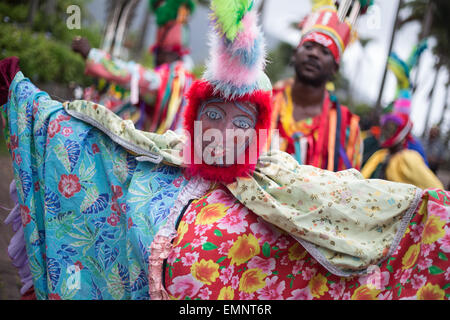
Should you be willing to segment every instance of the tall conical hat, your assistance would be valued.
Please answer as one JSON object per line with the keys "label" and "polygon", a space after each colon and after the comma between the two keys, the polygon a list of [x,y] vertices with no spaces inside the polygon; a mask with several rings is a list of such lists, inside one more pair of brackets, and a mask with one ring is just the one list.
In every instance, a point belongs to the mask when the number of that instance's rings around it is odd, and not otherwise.
{"label": "tall conical hat", "polygon": [[301,22],[302,36],[299,46],[309,41],[318,43],[329,48],[338,64],[346,48],[355,37],[354,27],[359,16],[367,11],[368,7],[373,3],[373,0],[344,0],[340,1],[326,0],[313,0],[313,9],[310,15]]}
{"label": "tall conical hat", "polygon": [[[194,124],[198,116],[198,111],[202,104],[211,99],[218,99],[222,101],[253,104],[258,110],[255,129],[258,135],[261,129],[269,130],[272,110],[271,105],[272,86],[270,81],[264,72],[266,56],[264,37],[257,23],[257,14],[253,7],[253,0],[211,0],[212,13],[210,16],[212,24],[212,30],[210,34],[210,57],[207,63],[205,72],[202,78],[193,83],[187,95],[188,101],[185,114],[185,128],[191,136],[192,144],[194,137]],[[191,157],[191,172],[213,180],[219,175],[222,182],[231,182],[238,176],[246,176],[254,170],[255,164],[234,165],[227,168],[219,168],[202,164],[195,164]],[[257,135],[258,155],[265,147],[266,137]]]}

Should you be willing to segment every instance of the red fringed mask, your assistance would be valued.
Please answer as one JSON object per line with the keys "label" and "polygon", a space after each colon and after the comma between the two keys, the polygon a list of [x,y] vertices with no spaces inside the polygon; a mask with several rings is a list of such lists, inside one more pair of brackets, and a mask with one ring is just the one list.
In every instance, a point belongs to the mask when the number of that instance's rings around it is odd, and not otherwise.
{"label": "red fringed mask", "polygon": [[214,88],[207,80],[199,80],[194,82],[187,94],[188,104],[185,110],[184,119],[184,127],[189,135],[189,140],[184,152],[185,162],[188,166],[188,172],[192,175],[198,175],[206,179],[227,184],[235,181],[237,177],[247,177],[251,175],[255,169],[257,160],[262,152],[266,150],[270,127],[272,114],[271,101],[271,92],[260,90],[244,95],[243,97],[232,100],[222,100],[228,102],[247,102],[256,106],[258,111],[255,128],[256,135],[239,159],[237,163],[225,167],[207,164],[195,151],[196,137],[195,123],[198,119],[201,106],[207,101],[218,96],[214,95]]}

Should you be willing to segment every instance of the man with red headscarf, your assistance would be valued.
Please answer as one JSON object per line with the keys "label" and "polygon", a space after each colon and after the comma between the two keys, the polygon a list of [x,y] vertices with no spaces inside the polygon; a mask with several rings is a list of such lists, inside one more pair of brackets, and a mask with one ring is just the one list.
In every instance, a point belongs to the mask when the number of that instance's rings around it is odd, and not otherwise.
{"label": "man with red headscarf", "polygon": [[443,188],[443,185],[431,170],[426,165],[421,155],[417,151],[406,148],[413,139],[411,132],[413,125],[407,113],[395,112],[394,113],[385,115],[381,119],[381,133],[380,140],[382,149],[376,152],[372,155],[364,166],[361,172],[365,178],[380,179],[384,179],[396,182],[409,183],[421,188]]}
{"label": "man with red headscarf", "polygon": [[336,98],[327,91],[327,83],[331,80],[338,70],[342,55],[352,36],[352,27],[358,14],[366,9],[367,3],[362,4],[357,1],[342,1],[338,10],[331,0],[326,4],[322,1],[314,5],[312,13],[301,23],[302,33],[302,38],[292,58],[295,71],[294,79],[283,80],[275,86],[274,95],[275,115],[273,119],[273,127],[278,127],[281,139],[280,149],[294,155],[299,163],[310,165],[333,171],[343,170],[350,168],[360,168],[362,150],[359,123],[359,117],[351,113],[345,106],[341,106]]}
{"label": "man with red headscarf", "polygon": [[186,104],[184,94],[190,86],[194,78],[189,70],[187,24],[189,15],[195,8],[194,0],[150,0],[149,4],[156,17],[158,28],[155,42],[150,49],[155,58],[155,69],[148,69],[139,64],[132,61],[126,62],[111,56],[108,52],[95,48],[91,48],[86,39],[82,38],[75,39],[72,44],[73,50],[80,53],[86,60],[86,74],[97,78],[104,79],[113,84],[100,96],[96,90],[89,88],[85,91],[84,99],[101,103],[124,118],[129,118],[135,122],[136,126],[147,131],[162,133],[169,129],[174,130],[181,128],[182,124],[181,115]]}

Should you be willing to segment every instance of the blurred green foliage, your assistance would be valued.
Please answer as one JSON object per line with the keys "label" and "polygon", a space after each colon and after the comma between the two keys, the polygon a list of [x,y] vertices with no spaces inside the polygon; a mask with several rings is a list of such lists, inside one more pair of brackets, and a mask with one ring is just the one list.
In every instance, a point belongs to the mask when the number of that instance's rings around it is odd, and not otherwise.
{"label": "blurred green foliage", "polygon": [[84,68],[84,62],[80,55],[73,53],[69,46],[47,38],[44,34],[39,33],[35,33],[29,30],[18,28],[12,25],[3,25],[0,29],[0,58],[11,56],[16,56],[20,58],[20,65],[22,72],[35,81],[42,82],[54,81],[63,84],[68,84],[72,81],[79,83],[85,83],[83,72]]}
{"label": "blurred green foliage", "polygon": [[[265,71],[270,80],[271,80],[273,84],[287,76],[287,74],[291,58],[294,52],[294,47],[288,43],[284,42],[280,42],[280,44],[274,49],[268,53],[267,62],[268,60]],[[293,74],[293,72],[290,73]]]}
{"label": "blurred green foliage", "polygon": [[147,50],[143,50],[143,52],[140,59],[139,60],[141,65],[149,69],[153,69],[154,67],[154,56]]}
{"label": "blurred green foliage", "polygon": [[[92,78],[84,76],[85,63],[79,54],[74,53],[71,49],[72,39],[76,36],[82,36],[87,38],[93,47],[99,47],[102,35],[101,28],[92,18],[87,11],[87,5],[90,0],[39,0],[34,15],[30,15],[33,0],[1,0],[0,5],[0,59],[12,56],[20,57],[20,69],[37,84],[54,83],[64,86],[74,83],[84,86],[92,84]],[[66,9],[71,5],[78,5],[81,12],[81,29],[70,30],[67,26],[66,22],[69,17]],[[8,154],[3,137],[3,130],[0,130],[0,157]]]}
{"label": "blurred green foliage", "polygon": [[[21,70],[34,81],[43,83],[50,81],[65,85],[73,82],[83,85],[88,85],[93,81],[84,75],[84,60],[70,49],[71,41],[76,36],[82,36],[87,38],[93,47],[99,47],[101,39],[101,29],[92,19],[86,9],[89,0],[54,0],[54,7],[50,11],[48,5],[49,1],[41,0],[32,20],[29,16],[32,1],[8,0],[0,2],[0,59],[10,56],[19,56]],[[81,29],[70,30],[65,23],[70,15],[66,12],[69,5],[78,5],[81,10]]]}
{"label": "blurred green foliage", "polygon": [[192,72],[197,79],[203,78],[202,77],[205,71],[206,67],[206,65],[204,64],[199,64],[195,65],[192,71]]}

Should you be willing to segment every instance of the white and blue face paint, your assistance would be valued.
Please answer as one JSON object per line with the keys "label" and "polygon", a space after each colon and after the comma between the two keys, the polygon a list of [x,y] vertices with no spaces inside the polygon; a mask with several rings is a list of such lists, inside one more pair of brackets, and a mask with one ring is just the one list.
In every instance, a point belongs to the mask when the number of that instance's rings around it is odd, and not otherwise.
{"label": "white and blue face paint", "polygon": [[[242,155],[255,136],[254,129],[256,125],[257,117],[250,107],[235,101],[230,103],[237,107],[241,112],[233,110],[234,115],[227,114],[228,109],[221,106],[218,104],[227,103],[224,99],[214,98],[202,103],[196,121],[207,120],[210,127],[201,133],[201,139],[196,140],[195,148],[198,155],[202,155],[203,161],[208,164],[223,165],[225,163],[229,165],[234,164],[237,160],[240,164],[239,156]],[[229,128],[231,122],[234,128]],[[205,142],[210,142],[206,147]],[[217,126],[213,125],[217,120]]]}
{"label": "white and blue face paint", "polygon": [[[200,110],[198,114],[197,119],[199,121],[202,115],[206,115],[210,120],[216,121],[223,120],[226,116],[223,110],[213,103],[224,103],[225,100],[217,98],[213,98],[202,103]],[[256,127],[256,117],[254,113],[246,106],[239,102],[235,101],[236,102],[232,102],[236,107],[245,113],[249,117],[240,115],[233,118],[232,121],[235,126],[240,129],[248,129]]]}

